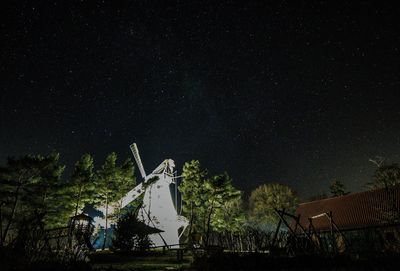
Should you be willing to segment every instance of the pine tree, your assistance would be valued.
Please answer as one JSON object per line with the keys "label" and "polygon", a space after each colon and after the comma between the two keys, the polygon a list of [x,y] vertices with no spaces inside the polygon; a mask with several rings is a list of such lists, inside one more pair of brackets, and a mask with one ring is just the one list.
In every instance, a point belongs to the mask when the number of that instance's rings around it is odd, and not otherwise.
{"label": "pine tree", "polygon": [[[134,165],[131,159],[127,158],[121,166],[119,166],[119,175],[118,184],[120,193],[119,193],[121,200],[122,200],[122,196],[123,196],[133,188],[134,188],[136,184],[136,180],[134,174]],[[120,217],[121,213],[122,201],[120,201],[118,202],[117,203],[117,210],[118,208],[117,216]]]}
{"label": "pine tree", "polygon": [[37,186],[35,194],[39,195],[43,193],[43,207],[42,212],[44,215],[44,223],[47,228],[59,227],[60,226],[65,226],[71,215],[71,209],[60,200],[63,193],[63,189],[66,184],[62,181],[61,177],[65,169],[65,165],[59,165],[59,160],[60,156],[59,153],[54,152],[49,155],[44,157],[41,162],[41,174],[42,180],[40,183],[41,185]]}
{"label": "pine tree", "polygon": [[182,174],[183,181],[179,187],[179,191],[182,193],[183,209],[183,215],[189,218],[189,227],[188,232],[189,242],[193,242],[193,231],[201,231],[202,222],[200,223],[201,210],[204,205],[204,199],[205,189],[204,184],[207,171],[201,167],[199,160],[193,160],[184,164]]}
{"label": "pine tree", "polygon": [[285,209],[288,213],[294,212],[296,207],[298,203],[298,199],[293,190],[289,186],[275,183],[271,184],[265,184],[260,186],[253,190],[249,199],[249,204],[250,216],[255,225],[262,227],[267,227],[274,226],[278,222],[278,218],[275,213],[274,209]]}
{"label": "pine tree", "polygon": [[223,202],[220,207],[215,210],[215,214],[211,223],[214,231],[221,232],[237,233],[242,230],[245,224],[246,220],[245,211],[243,206],[243,202],[241,194],[234,197]]}
{"label": "pine tree", "polygon": [[94,171],[94,164],[93,157],[89,154],[84,154],[79,161],[75,163],[74,171],[73,171],[69,188],[71,197],[72,195],[72,202],[74,202],[75,216],[81,211],[85,204],[90,204],[93,200],[93,195],[96,188],[95,178]]}
{"label": "pine tree", "polygon": [[211,225],[216,224],[218,220],[223,223],[218,225],[218,226],[222,227],[226,226],[225,221],[221,219],[221,216],[217,216],[222,214],[217,211],[226,203],[234,200],[240,197],[241,193],[232,186],[232,180],[226,172],[224,174],[216,175],[209,179],[204,183],[205,189],[204,199],[205,205],[202,207],[205,209],[204,226],[205,230],[204,234],[205,238],[205,245],[207,246],[209,242],[209,238],[211,230]]}
{"label": "pine tree", "polygon": [[[119,166],[116,165],[117,155],[112,153],[107,156],[105,161],[101,168],[96,173],[96,182],[97,186],[96,195],[96,202],[97,206],[105,206],[105,223],[104,236],[103,249],[105,248],[107,240],[107,231],[109,224],[109,208],[118,209],[118,200],[122,198],[135,184],[135,180],[133,174],[133,163],[128,159],[123,165]],[[114,214],[119,212],[115,211]]]}
{"label": "pine tree", "polygon": [[393,164],[389,164],[383,165],[377,168],[374,174],[373,179],[373,183],[369,185],[372,188],[385,188],[393,186],[399,183],[400,183],[400,167],[398,164],[394,163]]}
{"label": "pine tree", "polygon": [[343,183],[337,180],[335,180],[331,182],[330,187],[330,192],[333,197],[336,197],[346,195],[350,193],[348,192],[347,192]]}
{"label": "pine tree", "polygon": [[30,155],[24,156],[18,159],[12,158],[8,158],[6,166],[0,168],[0,192],[1,196],[0,209],[0,242],[3,246],[12,228],[16,231],[28,221],[32,219],[39,219],[43,225],[51,226],[52,221],[58,222],[64,218],[61,214],[55,203],[57,198],[57,194],[62,186],[61,177],[65,167],[59,164],[59,153],[53,153],[46,156],[37,155],[37,156]]}
{"label": "pine tree", "polygon": [[[232,180],[227,173],[208,178],[206,169],[202,169],[199,161],[194,160],[184,164],[182,176],[183,180],[179,188],[182,194],[183,206],[183,214],[189,218],[189,228],[188,232],[189,242],[195,242],[193,234],[200,235],[203,239],[205,245],[208,245],[209,236],[213,230],[220,231],[228,230],[240,227],[237,225],[244,221],[244,215],[239,209],[235,209],[235,201],[239,201],[241,193],[233,187]],[[229,210],[231,215],[229,218],[224,211]]]}

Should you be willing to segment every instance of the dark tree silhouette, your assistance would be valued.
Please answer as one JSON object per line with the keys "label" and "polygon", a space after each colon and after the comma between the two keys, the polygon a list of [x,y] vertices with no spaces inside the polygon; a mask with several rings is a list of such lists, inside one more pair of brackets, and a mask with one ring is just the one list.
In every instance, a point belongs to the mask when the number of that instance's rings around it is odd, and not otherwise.
{"label": "dark tree silhouette", "polygon": [[336,197],[346,195],[350,193],[351,192],[346,191],[345,186],[343,183],[337,180],[333,180],[330,185],[330,192],[333,197]]}

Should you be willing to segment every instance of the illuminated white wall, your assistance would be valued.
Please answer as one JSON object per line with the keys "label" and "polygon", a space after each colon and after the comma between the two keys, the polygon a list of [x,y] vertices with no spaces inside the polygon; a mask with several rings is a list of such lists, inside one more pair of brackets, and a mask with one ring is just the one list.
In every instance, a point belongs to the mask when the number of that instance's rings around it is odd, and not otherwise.
{"label": "illuminated white wall", "polygon": [[[186,227],[189,223],[185,217],[178,215],[174,205],[174,199],[171,195],[170,190],[170,184],[174,183],[173,172],[174,163],[172,159],[167,159],[156,168],[151,174],[147,175],[143,186],[142,182],[130,191],[120,200],[118,202],[122,203],[122,207],[124,207],[144,193],[143,204],[138,214],[138,218],[150,226],[162,230],[162,233],[149,235],[154,246],[178,246],[179,242],[178,230],[182,227]],[[94,218],[96,226],[105,227],[105,219],[100,217]],[[111,204],[108,211],[109,215],[115,211]],[[105,214],[105,206],[98,208],[98,210]],[[112,224],[115,224],[115,221],[109,220],[108,227]],[[154,180],[157,176],[157,181],[152,182],[150,180]],[[146,181],[150,181],[147,185],[146,186]]]}

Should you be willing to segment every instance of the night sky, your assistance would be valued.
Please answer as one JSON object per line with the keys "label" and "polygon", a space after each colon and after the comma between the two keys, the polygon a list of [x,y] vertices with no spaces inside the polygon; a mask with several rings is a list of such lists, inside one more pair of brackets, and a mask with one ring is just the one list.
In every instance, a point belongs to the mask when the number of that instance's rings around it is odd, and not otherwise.
{"label": "night sky", "polygon": [[148,173],[166,158],[174,159],[180,172],[184,161],[198,159],[213,175],[227,170],[237,187],[247,192],[264,183],[279,182],[292,186],[303,199],[315,194],[327,192],[331,179],[341,180],[351,191],[360,191],[371,178],[375,166],[367,160],[378,155],[386,157],[389,162],[400,162],[400,38],[399,9],[388,1],[372,3],[352,1],[262,1],[209,1],[177,1],[10,1],[1,3],[0,98],[0,160],[3,165],[7,156],[18,156],[30,153],[48,153],[54,149],[61,152],[62,160],[70,169],[85,151],[93,154],[97,163],[101,165],[107,153],[114,151],[123,159],[132,156],[128,146],[134,142],[138,144],[145,167]]}

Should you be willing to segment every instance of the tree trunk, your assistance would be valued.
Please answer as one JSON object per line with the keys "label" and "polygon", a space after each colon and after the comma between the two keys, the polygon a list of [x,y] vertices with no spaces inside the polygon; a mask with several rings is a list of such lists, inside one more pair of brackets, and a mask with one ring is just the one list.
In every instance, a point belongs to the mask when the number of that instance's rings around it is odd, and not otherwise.
{"label": "tree trunk", "polygon": [[106,197],[106,208],[105,221],[104,238],[102,249],[103,251],[105,248],[107,239],[108,223],[108,194]]}
{"label": "tree trunk", "polygon": [[211,217],[213,210],[214,206],[214,202],[213,201],[211,207],[210,211],[208,215],[207,224],[206,239],[205,245],[208,246],[209,241],[210,227]]}
{"label": "tree trunk", "polygon": [[235,242],[234,237],[232,232],[233,231],[229,232],[231,242],[230,240],[230,250],[234,252],[236,252],[236,246],[234,240]]}
{"label": "tree trunk", "polygon": [[81,185],[79,189],[78,198],[76,204],[75,212],[75,216],[77,216],[79,204],[80,203],[82,188],[82,187]]}
{"label": "tree trunk", "polygon": [[240,248],[239,246],[240,252],[243,252],[243,244],[242,235],[243,234],[239,233],[239,242]]}
{"label": "tree trunk", "polygon": [[189,231],[188,235],[189,241],[191,244],[192,246],[193,244],[192,231],[193,217],[194,219],[193,210],[193,201],[191,201],[191,205],[190,218],[189,227]]}

